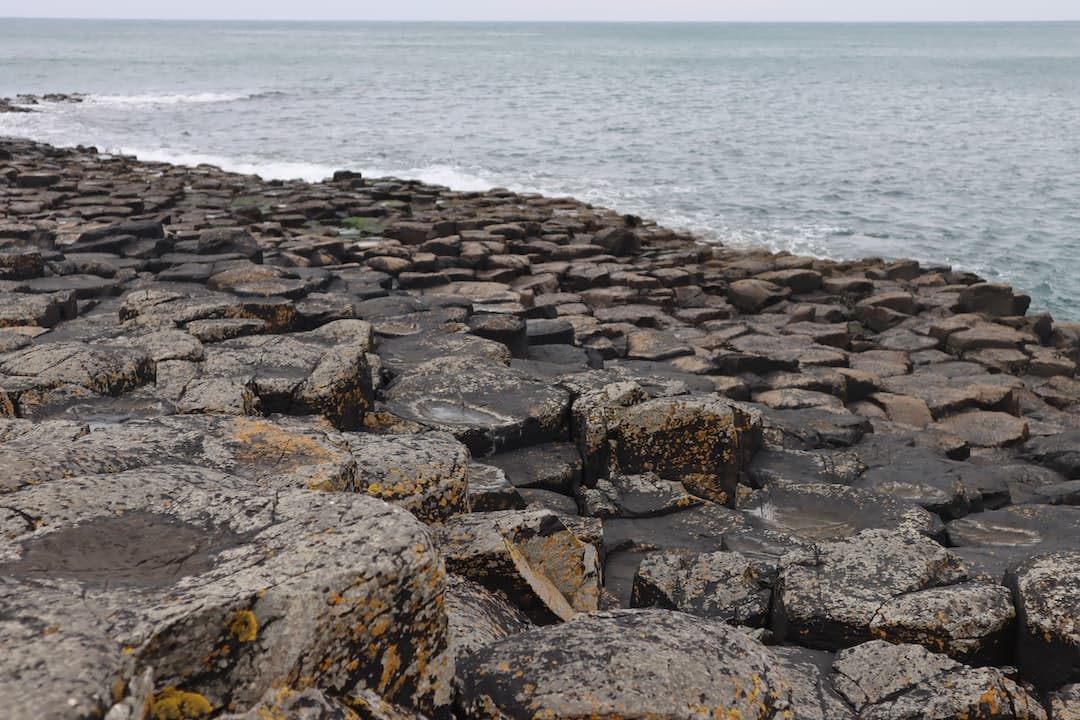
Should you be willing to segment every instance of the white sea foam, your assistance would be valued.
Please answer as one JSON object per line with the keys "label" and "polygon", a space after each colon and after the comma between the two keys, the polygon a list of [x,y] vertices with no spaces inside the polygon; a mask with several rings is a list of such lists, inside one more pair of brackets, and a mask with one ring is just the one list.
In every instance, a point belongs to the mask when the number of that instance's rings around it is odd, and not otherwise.
{"label": "white sea foam", "polygon": [[445,164],[435,164],[430,166],[406,168],[378,167],[364,167],[358,168],[368,177],[383,177],[387,176],[419,180],[429,184],[445,186],[457,191],[485,191],[500,184],[494,178],[481,175]]}
{"label": "white sea foam", "polygon": [[339,168],[323,164],[253,157],[230,157],[191,152],[169,148],[144,148],[119,146],[101,149],[108,152],[137,156],[140,160],[167,163],[192,167],[203,164],[215,166],[230,172],[257,175],[266,180],[291,180],[296,179],[312,182],[316,182],[331,177],[334,171]]}
{"label": "white sea foam", "polygon": [[153,93],[122,95],[88,95],[83,102],[94,105],[121,106],[163,106],[189,104],[225,103],[254,98],[259,93],[236,93],[203,92],[199,93]]}

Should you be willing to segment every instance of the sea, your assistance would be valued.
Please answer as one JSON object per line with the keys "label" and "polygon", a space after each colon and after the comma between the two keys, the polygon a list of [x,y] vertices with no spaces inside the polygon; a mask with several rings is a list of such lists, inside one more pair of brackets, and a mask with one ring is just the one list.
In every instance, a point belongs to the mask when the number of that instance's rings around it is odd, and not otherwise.
{"label": "sea", "polygon": [[0,19],[0,94],[85,93],[82,104],[49,103],[33,114],[0,114],[0,132],[66,146],[80,144],[182,164],[208,163],[269,178],[320,180],[338,169],[418,179],[467,191],[499,187],[575,197],[695,232],[705,241],[840,259],[874,256],[943,263],[1015,285],[1033,296],[1033,309],[1051,311],[1058,320],[1080,320],[1080,23],[980,24],[600,24],[88,21]]}

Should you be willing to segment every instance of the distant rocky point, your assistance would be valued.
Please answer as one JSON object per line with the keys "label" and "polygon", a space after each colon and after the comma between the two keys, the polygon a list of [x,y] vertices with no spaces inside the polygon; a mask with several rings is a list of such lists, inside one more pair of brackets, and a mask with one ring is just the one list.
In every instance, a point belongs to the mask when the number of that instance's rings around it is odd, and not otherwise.
{"label": "distant rocky point", "polygon": [[32,95],[18,95],[13,98],[0,98],[0,113],[26,113],[35,111],[34,107],[44,103],[80,103],[84,101],[86,95],[78,93],[67,94],[61,93],[48,93],[40,96]]}

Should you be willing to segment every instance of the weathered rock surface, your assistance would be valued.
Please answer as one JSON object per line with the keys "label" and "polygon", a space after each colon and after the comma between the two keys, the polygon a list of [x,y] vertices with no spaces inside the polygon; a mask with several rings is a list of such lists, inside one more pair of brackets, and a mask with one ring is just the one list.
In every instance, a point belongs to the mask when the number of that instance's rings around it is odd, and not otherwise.
{"label": "weathered rock surface", "polygon": [[678,480],[696,495],[722,503],[733,503],[740,471],[746,466],[760,435],[760,417],[718,398],[656,398],[631,407],[618,415],[607,431],[612,448],[612,466],[625,475],[653,471],[664,479]]}
{"label": "weathered rock surface", "polygon": [[648,555],[639,566],[634,581],[630,603],[632,607],[661,607],[704,617],[715,618],[742,625],[761,626],[768,616],[770,591],[764,579],[758,576],[750,560],[734,552],[707,553],[692,555],[675,552],[661,552]]}
{"label": "weathered rock surface", "polygon": [[1017,660],[1023,675],[1043,689],[1053,689],[1080,679],[1080,568],[1080,552],[1061,552],[1038,556],[1026,562],[1009,574],[1007,581],[1016,599],[1018,632],[1017,639]]}
{"label": "weathered rock surface", "polygon": [[858,534],[839,540],[823,542],[808,550],[795,550],[781,558],[772,622],[773,630],[779,639],[789,638],[803,645],[824,649],[841,649],[872,639],[875,633],[871,626],[882,606],[899,597],[965,580],[964,570],[958,559],[928,537],[908,531],[865,530]]}
{"label": "weathered rock surface", "polygon": [[429,432],[410,435],[376,435],[365,433],[343,434],[334,438],[350,451],[356,462],[355,478],[350,489],[369,494],[405,508],[425,522],[435,522],[468,511],[470,455],[467,448],[447,433]]}
{"label": "weathered rock surface", "polygon": [[947,657],[914,645],[895,645],[875,640],[840,652],[834,665],[836,672],[835,687],[862,718],[877,720],[908,718],[915,720],[1043,720],[1048,717],[1039,700],[995,668],[970,668]]}
{"label": "weathered rock surface", "polygon": [[649,610],[598,613],[571,623],[530,632],[494,644],[461,662],[462,691],[459,703],[464,718],[535,717],[626,717],[703,718],[720,716],[766,718],[792,708],[789,681],[767,650],[747,636],[722,624],[677,613]]}
{"label": "weathered rock surface", "polygon": [[498,595],[486,589],[483,585],[456,575],[449,575],[445,598],[450,652],[456,657],[470,655],[495,642],[531,629],[532,625],[522,612]]}
{"label": "weathered rock surface", "polygon": [[0,557],[7,637],[12,641],[2,658],[4,677],[19,679],[7,696],[9,718],[101,716],[114,704],[148,709],[152,717],[199,717],[221,709],[244,710],[255,705],[270,687],[323,687],[345,694],[368,685],[391,699],[432,711],[448,702],[445,620],[440,599],[445,577],[423,526],[401,511],[366,496],[335,496],[298,490],[253,495],[244,481],[218,472],[183,466],[164,466],[111,475],[79,476],[9,495],[2,515],[4,544]]}
{"label": "weathered rock surface", "polygon": [[437,530],[437,544],[445,559],[448,570],[477,582],[517,606],[534,622],[544,624],[571,619],[579,612],[597,610],[600,593],[600,573],[599,556],[593,546],[578,539],[555,514],[547,510],[521,510],[462,515],[446,522]]}

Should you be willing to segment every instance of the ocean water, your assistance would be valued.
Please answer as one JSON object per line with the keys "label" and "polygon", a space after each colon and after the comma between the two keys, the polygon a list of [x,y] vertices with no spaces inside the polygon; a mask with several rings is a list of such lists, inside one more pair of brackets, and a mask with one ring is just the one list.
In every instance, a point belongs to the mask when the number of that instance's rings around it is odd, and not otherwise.
{"label": "ocean water", "polygon": [[26,136],[60,145],[87,144],[157,160],[213,164],[270,178],[319,179],[340,168],[422,179],[460,189],[506,188],[577,197],[697,232],[706,239],[736,246],[759,246],[833,258],[904,257],[949,264],[1017,285],[1060,319],[1080,320],[1080,24],[451,24],[47,21],[0,19],[0,93],[87,92],[84,104],[50,104],[33,114],[0,114],[0,134]]}

